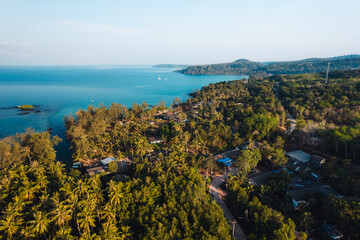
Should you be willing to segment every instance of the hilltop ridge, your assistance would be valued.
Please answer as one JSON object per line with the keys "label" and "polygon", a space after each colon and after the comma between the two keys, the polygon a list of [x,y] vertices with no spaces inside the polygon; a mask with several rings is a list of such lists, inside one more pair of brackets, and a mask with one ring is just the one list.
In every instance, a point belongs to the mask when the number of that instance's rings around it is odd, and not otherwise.
{"label": "hilltop ridge", "polygon": [[195,65],[177,71],[184,74],[195,75],[259,75],[264,76],[276,74],[292,74],[313,73],[326,71],[329,62],[332,70],[345,70],[360,69],[360,55],[353,54],[351,55],[340,56],[328,58],[309,58],[301,60],[289,61],[267,62],[257,62],[246,59],[239,59],[229,63],[225,63],[202,65]]}

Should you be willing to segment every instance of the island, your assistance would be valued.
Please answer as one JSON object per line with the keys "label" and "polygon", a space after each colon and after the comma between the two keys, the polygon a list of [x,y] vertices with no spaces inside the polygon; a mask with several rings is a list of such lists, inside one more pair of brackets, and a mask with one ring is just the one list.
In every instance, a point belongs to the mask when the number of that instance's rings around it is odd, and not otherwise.
{"label": "island", "polygon": [[40,113],[40,106],[36,105],[35,105],[23,104],[25,105],[20,105],[12,107],[4,107],[0,109],[8,110],[12,110],[17,109],[19,111],[18,115],[26,115],[32,113]]}

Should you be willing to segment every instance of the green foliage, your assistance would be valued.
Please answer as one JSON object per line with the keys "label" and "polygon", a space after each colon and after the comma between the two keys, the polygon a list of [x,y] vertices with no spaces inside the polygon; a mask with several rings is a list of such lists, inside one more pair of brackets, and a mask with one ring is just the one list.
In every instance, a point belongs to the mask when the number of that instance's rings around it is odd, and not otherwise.
{"label": "green foliage", "polygon": [[344,238],[348,237],[350,239],[360,239],[360,205],[359,201],[341,199],[332,197],[329,202],[328,215],[329,219],[333,222],[339,225],[343,230]]}
{"label": "green foliage", "polygon": [[35,107],[31,105],[22,105],[20,106],[19,107],[19,108],[24,109],[32,109]]}
{"label": "green foliage", "polygon": [[328,62],[331,62],[331,70],[349,70],[359,68],[360,64],[360,55],[351,55],[349,56],[334,58],[314,58],[295,61],[262,63],[258,62],[253,62],[245,59],[241,59],[234,62],[229,63],[205,65],[196,65],[177,71],[185,74],[198,75],[239,75],[243,74],[252,75],[259,75],[261,76],[271,74],[294,74],[305,73],[324,72],[326,71]]}
{"label": "green foliage", "polygon": [[114,161],[112,162],[110,162],[108,166],[108,170],[113,173],[117,172],[118,170],[118,163]]}
{"label": "green foliage", "polygon": [[249,185],[245,184],[240,180],[236,178],[234,178],[229,181],[229,190],[226,199],[227,203],[234,215],[243,219],[242,222],[249,233],[248,235],[248,239],[296,239],[294,234],[295,226],[294,222],[290,219],[286,219],[281,213],[263,204],[256,196],[256,189]]}
{"label": "green foliage", "polygon": [[250,171],[256,167],[258,163],[261,159],[261,155],[259,149],[255,148],[255,149],[241,151],[240,155],[237,157],[235,161],[237,167],[238,165],[239,169],[239,170],[242,176],[246,176]]}
{"label": "green foliage", "polygon": [[[53,142],[48,134],[32,133],[27,133],[26,146],[33,146],[29,155],[33,157],[30,162],[26,153],[18,157],[20,161],[0,169],[0,234],[3,238],[16,239],[97,239],[100,235],[105,239],[200,239],[205,237],[209,239],[230,239],[230,227],[226,221],[219,206],[211,200],[206,190],[203,179],[195,170],[184,165],[165,169],[162,163],[151,165],[146,162],[139,163],[134,176],[125,182],[115,182],[105,177],[96,176],[86,177],[74,173],[68,174],[60,163],[49,160],[49,154],[42,155],[38,151],[53,152]],[[41,149],[32,139],[50,144]],[[167,161],[176,163],[175,155],[169,155]],[[14,146],[22,139],[19,134],[18,139],[12,139]],[[1,141],[4,147],[11,150],[8,143]]]}

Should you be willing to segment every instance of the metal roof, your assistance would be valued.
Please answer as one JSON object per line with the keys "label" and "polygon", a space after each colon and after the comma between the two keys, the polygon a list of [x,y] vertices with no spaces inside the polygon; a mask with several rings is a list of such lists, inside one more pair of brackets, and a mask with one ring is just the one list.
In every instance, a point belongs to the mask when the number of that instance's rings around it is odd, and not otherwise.
{"label": "metal roof", "polygon": [[297,159],[296,160],[301,162],[304,163],[308,162],[310,159],[310,155],[305,152],[304,152],[300,150],[296,150],[292,151],[285,154],[291,158]]}
{"label": "metal roof", "polygon": [[104,165],[108,165],[110,162],[117,161],[115,158],[111,157],[108,157],[102,160],[101,161],[102,164]]}

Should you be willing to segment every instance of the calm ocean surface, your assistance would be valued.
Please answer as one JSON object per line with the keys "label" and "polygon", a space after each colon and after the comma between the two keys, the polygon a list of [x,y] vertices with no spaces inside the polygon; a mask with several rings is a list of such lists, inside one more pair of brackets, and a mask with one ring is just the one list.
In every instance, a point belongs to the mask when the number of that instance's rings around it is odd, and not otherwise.
{"label": "calm ocean surface", "polygon": [[[65,140],[65,130],[63,119],[66,114],[75,113],[79,108],[86,109],[88,105],[98,106],[99,104],[110,105],[114,102],[130,106],[135,102],[141,104],[144,100],[149,104],[153,105],[163,100],[169,105],[175,97],[179,97],[183,102],[187,99],[189,93],[211,83],[245,78],[245,76],[194,76],[175,73],[174,69],[162,68],[154,68],[150,66],[134,66],[100,67],[91,66],[87,67],[0,67],[0,138],[21,132],[30,127],[38,131],[45,131],[52,127],[52,134],[59,136],[63,141],[57,148],[59,160],[67,164],[71,164],[71,153],[68,149],[68,144]],[[39,105],[41,112],[18,116],[19,110],[10,110],[2,108],[18,106],[24,104]]]}

